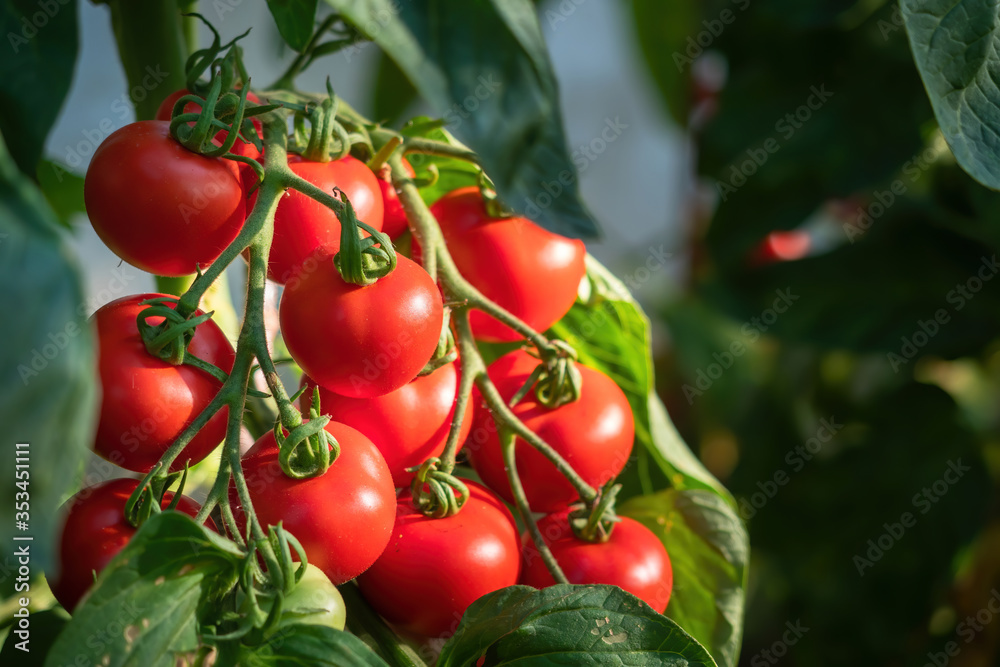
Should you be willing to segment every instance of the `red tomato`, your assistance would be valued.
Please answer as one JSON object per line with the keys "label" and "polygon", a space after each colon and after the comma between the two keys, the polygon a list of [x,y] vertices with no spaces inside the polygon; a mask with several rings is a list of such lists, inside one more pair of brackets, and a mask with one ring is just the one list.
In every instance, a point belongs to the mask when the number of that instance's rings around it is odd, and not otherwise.
{"label": "red tomato", "polygon": [[[456,396],[458,389],[458,370],[454,362],[436,370],[429,375],[419,376],[401,388],[384,395],[368,399],[348,398],[320,387],[320,405],[322,414],[330,415],[333,420],[356,428],[369,437],[384,456],[396,487],[407,487],[414,476],[406,470],[442,453],[454,418]],[[468,401],[458,442],[464,441],[471,427],[473,404]],[[309,387],[300,400],[304,412],[308,411],[312,402],[312,389],[317,385],[308,378],[304,378],[304,383]]]}
{"label": "red tomato", "polygon": [[[261,437],[243,457],[243,467],[249,491],[258,519],[265,528],[280,523],[301,542],[310,563],[320,568],[335,585],[343,584],[368,569],[383,551],[389,539],[395,510],[395,492],[389,471],[382,456],[368,438],[353,428],[331,421],[326,428],[337,440],[341,448],[340,456],[322,476],[298,480],[287,477],[280,468],[277,445],[272,431]],[[245,517],[234,487],[230,488],[230,502],[238,521],[243,525]]]}
{"label": "red tomato", "polygon": [[238,167],[233,161],[202,156],[187,150],[169,135],[169,124],[162,121],[140,121],[126,126],[111,134],[96,150],[85,179],[85,205],[94,229],[112,251],[127,262],[141,269],[158,275],[177,276],[190,274],[211,264],[236,237],[244,222],[246,210]]}
{"label": "red tomato", "polygon": [[361,287],[345,282],[330,259],[319,262],[315,270],[288,284],[281,299],[279,312],[280,324],[288,350],[306,373],[322,386],[346,397],[369,398],[395,391],[414,379],[431,357],[439,339],[443,322],[443,303],[436,285],[421,267],[400,255],[395,270],[372,285]]}
{"label": "red tomato", "polygon": [[[57,577],[50,581],[53,594],[66,610],[72,611],[94,582],[95,573],[100,573],[125,546],[137,530],[126,521],[124,513],[127,500],[139,485],[138,480],[121,478],[108,481],[82,490],[65,503],[61,511],[67,513],[59,542],[60,571]],[[182,496],[176,509],[194,517],[201,508],[189,498]],[[174,493],[167,492],[160,507],[166,508],[173,499]],[[215,529],[210,519],[205,523]]]}
{"label": "red tomato", "polygon": [[[583,243],[551,233],[525,218],[517,217],[495,219],[488,217],[477,187],[469,187],[453,191],[436,202],[431,208],[440,225],[448,248],[461,274],[487,297],[539,331],[546,330],[568,312],[575,300],[579,285],[585,274],[584,262],[586,251]],[[470,314],[472,329],[477,338],[488,341],[518,341],[523,337],[478,310]]]}
{"label": "red tomato", "polygon": [[472,602],[489,593],[517,583],[520,567],[519,544],[516,526],[509,511],[498,498],[480,485],[466,480],[470,493],[469,499],[456,515],[441,519],[426,518],[411,505],[409,490],[400,497],[391,539],[383,554],[367,572],[357,579],[361,592],[375,610],[391,623],[408,633],[429,637],[444,637],[454,633],[464,612]]}
{"label": "red tomato", "polygon": [[[269,257],[269,278],[283,284],[310,273],[312,266],[339,251],[341,230],[339,219],[333,211],[317,201],[297,191],[289,190],[282,199],[275,214],[273,241]],[[290,155],[288,161],[292,172],[329,193],[337,186],[347,195],[359,220],[380,231],[383,224],[383,205],[377,178],[364,163],[351,156],[325,163],[307,161],[296,155]]]}
{"label": "red tomato", "polygon": [[[99,371],[103,394],[100,415],[94,447],[96,453],[115,464],[137,472],[148,472],[170,445],[212,400],[221,388],[221,382],[205,372],[190,365],[175,366],[150,354],[143,344],[136,325],[137,314],[147,307],[139,305],[142,300],[163,296],[159,294],[144,294],[124,297],[102,306],[94,315],[99,345]],[[234,350],[220,328],[211,320],[198,326],[188,349],[190,353],[230,373],[235,359]],[[205,458],[225,437],[228,408],[223,408],[203,427],[173,464],[172,470],[182,469],[186,460],[193,464]],[[149,318],[148,324],[157,325],[162,318]]]}
{"label": "red tomato", "polygon": [[[155,115],[155,120],[171,121],[173,105],[183,96],[190,93],[185,88],[171,94],[162,102]],[[231,153],[260,161],[262,153],[252,143],[246,142],[238,137],[230,149]],[[256,174],[249,165],[239,164],[238,167],[243,185],[246,191],[256,183]],[[196,113],[202,109],[200,105],[190,101],[184,108],[184,113]],[[214,138],[220,147],[225,141],[225,130],[220,130]],[[253,123],[258,135],[262,138],[262,123],[254,117]],[[262,102],[259,97],[250,91],[247,96],[247,100],[258,104]],[[249,214],[250,207],[246,207]]]}
{"label": "red tomato", "polygon": [[[390,180],[379,178],[378,183],[382,194],[384,213],[382,230],[393,240],[408,230],[408,220],[397,193]],[[415,172],[409,162],[404,159],[403,164],[404,168],[411,178],[415,176]]]}
{"label": "red tomato", "polygon": [[[566,460],[587,483],[599,488],[622,470],[631,452],[634,435],[633,415],[625,395],[612,380],[599,371],[577,364],[583,379],[580,399],[552,410],[537,401],[532,390],[512,410],[517,416]],[[537,512],[554,512],[579,498],[577,492],[549,460],[519,438],[516,444],[516,463],[531,509]],[[513,500],[506,474],[496,426],[477,389],[473,395],[476,405],[473,428],[466,444],[473,466],[484,482],[509,502]],[[488,374],[505,400],[509,400],[521,387],[539,361],[522,350],[517,350],[501,357],[488,367]]]}
{"label": "red tomato", "polygon": [[[615,524],[608,542],[591,544],[576,537],[569,526],[566,512],[545,516],[538,524],[546,543],[571,584],[608,584],[618,586],[643,600],[659,613],[663,613],[668,605],[673,583],[672,565],[664,545],[647,527],[632,519],[622,516],[620,522]],[[526,531],[522,536],[522,550],[524,562],[520,583],[540,589],[555,584],[529,535]]]}

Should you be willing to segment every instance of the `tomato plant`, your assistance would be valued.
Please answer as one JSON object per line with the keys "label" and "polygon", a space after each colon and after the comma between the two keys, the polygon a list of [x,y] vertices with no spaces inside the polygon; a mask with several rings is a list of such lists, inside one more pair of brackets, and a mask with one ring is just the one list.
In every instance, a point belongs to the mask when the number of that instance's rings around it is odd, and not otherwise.
{"label": "tomato plant", "polygon": [[371,286],[357,286],[344,281],[331,261],[321,262],[315,270],[300,277],[296,283],[287,286],[280,305],[281,328],[289,350],[308,375],[325,388],[345,396],[371,398],[397,390],[411,381],[430,359],[441,334],[443,311],[441,296],[433,282],[422,267],[401,256],[394,271]]}
{"label": "tomato plant", "polygon": [[[273,433],[268,433],[256,442],[245,455],[242,464],[251,500],[261,525],[277,525],[280,521],[288,531],[299,536],[310,563],[316,566],[335,584],[341,584],[364,572],[382,552],[389,538],[395,507],[395,496],[390,473],[381,454],[368,438],[351,427],[331,421],[326,427],[340,445],[340,456],[322,476],[306,479],[292,479],[283,474],[279,459],[279,450]],[[232,488],[230,495],[238,520],[245,511],[236,490]]]}
{"label": "tomato plant", "polygon": [[[522,217],[490,218],[478,188],[468,187],[447,194],[434,204],[432,211],[441,224],[441,230],[455,263],[462,275],[486,296],[537,330],[545,330],[567,313],[576,298],[579,285],[584,276],[585,249],[582,242],[557,235]],[[473,331],[478,338],[489,341],[517,341],[523,336],[480,311],[471,314]]]}
{"label": "tomato plant", "polygon": [[[394,186],[391,182],[391,175],[379,178],[378,183],[381,192],[384,212],[382,229],[390,238],[395,239],[408,230],[408,223],[405,211]],[[408,161],[403,160],[402,164],[406,174],[413,178],[416,174]]]}
{"label": "tomato plant", "polygon": [[472,482],[466,482],[470,495],[460,513],[444,519],[429,519],[413,506],[410,494],[405,492],[400,496],[391,538],[383,554],[358,581],[362,593],[373,607],[390,622],[406,632],[426,637],[447,636],[454,632],[462,615],[470,604],[481,596],[516,583],[521,569],[516,527],[509,510],[488,490]]}
{"label": "tomato plant", "polygon": [[[599,487],[617,475],[626,464],[632,449],[634,430],[632,411],[624,394],[612,380],[599,371],[578,364],[582,388],[579,400],[551,409],[530,394],[513,406],[513,413],[528,427],[551,445],[587,483]],[[521,440],[517,445],[517,468],[525,483],[527,499],[533,511],[553,512],[577,499],[577,490],[543,454]],[[481,400],[476,400],[477,407],[467,446],[473,466],[485,483],[510,502],[513,498],[502,458],[498,430],[490,410]],[[509,401],[525,383],[539,361],[521,350],[506,354],[489,366],[489,375],[502,397]]]}
{"label": "tomato plant", "polygon": [[[319,392],[322,413],[330,416],[332,420],[351,426],[365,432],[385,457],[396,487],[408,486],[413,476],[406,468],[418,466],[430,457],[438,456],[443,452],[455,415],[455,404],[459,388],[458,370],[454,362],[425,375],[419,376],[400,388],[378,397],[363,399],[346,397],[320,387]],[[471,427],[472,404],[468,402],[460,422],[459,441],[464,441]],[[316,384],[307,378],[303,381],[306,389],[301,398],[303,410],[308,411],[312,403],[312,391]]]}
{"label": "tomato plant", "polygon": [[84,192],[88,214],[98,235],[115,253],[134,266],[158,275],[173,276],[187,275],[212,263],[236,237],[245,219],[246,211],[238,168],[234,163],[207,158],[190,152],[170,136],[168,123],[160,121],[142,121],[125,126],[111,135],[99,146],[87,171]]}
{"label": "tomato plant", "polygon": [[[60,569],[52,579],[51,589],[56,598],[67,610],[72,611],[94,582],[95,578],[129,541],[137,529],[124,519],[126,502],[139,485],[138,481],[129,479],[114,479],[82,490],[67,501],[63,508],[64,522],[59,541]],[[177,510],[195,517],[200,507],[187,497],[181,497],[176,504]],[[166,509],[174,499],[174,494],[167,492],[162,499],[162,508]]]}
{"label": "tomato plant", "polygon": [[[538,527],[545,539],[552,554],[559,563],[569,582],[576,584],[612,584],[632,593],[661,613],[666,610],[673,587],[673,572],[668,553],[663,544],[648,528],[628,517],[619,517],[606,542],[589,542],[574,535],[568,521],[568,511],[548,515],[538,522]],[[523,566],[520,582],[536,588],[551,586],[556,583],[541,558],[538,549],[527,532],[522,535],[523,553]]]}
{"label": "tomato plant", "polygon": [[[206,371],[189,366],[178,366],[152,355],[145,347],[136,324],[136,318],[145,308],[143,301],[167,296],[160,294],[146,294],[120,298],[102,307],[94,315],[99,345],[99,371],[103,398],[93,450],[112,463],[137,472],[148,472],[169,447],[209,404],[223,384]],[[231,345],[217,325],[209,321],[197,330],[188,347],[188,352],[226,372],[231,371],[235,356]],[[222,442],[226,429],[227,411],[223,410],[213,416],[186,446],[174,469],[199,462]],[[161,324],[162,318],[149,318],[149,325]]]}

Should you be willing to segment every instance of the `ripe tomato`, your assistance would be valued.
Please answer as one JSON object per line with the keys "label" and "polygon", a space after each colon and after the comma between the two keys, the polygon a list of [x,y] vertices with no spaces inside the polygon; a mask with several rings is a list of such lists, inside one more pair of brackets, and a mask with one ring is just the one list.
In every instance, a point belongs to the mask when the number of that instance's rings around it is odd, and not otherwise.
{"label": "ripe tomato", "polygon": [[[625,396],[613,381],[601,372],[578,364],[583,379],[580,399],[551,410],[538,402],[532,390],[512,410],[517,416],[566,460],[586,482],[598,488],[619,473],[627,461],[633,445],[634,425],[632,412]],[[516,445],[516,463],[531,509],[537,512],[554,512],[574,501],[579,496],[572,486],[550,461],[528,444],[518,439]],[[509,502],[513,500],[506,474],[496,426],[477,389],[473,395],[476,405],[473,428],[466,444],[473,466],[484,482]],[[513,397],[539,362],[522,349],[502,356],[488,367],[488,374],[506,401]]]}
{"label": "ripe tomato", "polygon": [[[546,330],[568,312],[575,300],[579,285],[585,274],[585,247],[581,241],[569,239],[550,232],[523,217],[496,219],[488,217],[477,187],[467,187],[448,193],[430,208],[440,224],[447,246],[461,274],[487,297],[539,331]],[[477,338],[488,341],[503,342],[519,340],[523,337],[478,310],[470,314],[472,329]]]}
{"label": "ripe tomato", "polygon": [[[326,428],[337,440],[341,448],[340,456],[322,476],[298,480],[287,477],[280,468],[277,444],[271,431],[261,437],[243,457],[243,467],[249,491],[258,518],[264,528],[280,523],[300,541],[311,563],[319,567],[335,585],[348,581],[367,569],[383,551],[389,539],[395,510],[395,493],[390,474],[382,456],[369,439],[353,428],[331,421]],[[230,501],[238,522],[245,523],[245,517],[234,487],[230,488]]]}
{"label": "ripe tomato", "polygon": [[344,281],[329,258],[318,263],[315,270],[290,283],[284,291],[279,308],[280,324],[288,350],[309,376],[322,386],[343,396],[366,398],[383,395],[398,389],[414,379],[433,354],[440,336],[443,319],[443,302],[437,287],[422,267],[399,255],[396,269],[372,285],[361,287]]}
{"label": "ripe tomato", "polygon": [[498,498],[477,483],[466,481],[470,491],[470,498],[456,515],[441,519],[426,518],[412,506],[409,490],[400,495],[392,538],[383,554],[358,581],[361,592],[378,613],[405,632],[426,637],[442,637],[454,633],[465,610],[479,597],[517,583],[520,567],[519,544],[516,526],[509,511]]}
{"label": "ripe tomato", "polygon": [[[393,240],[408,230],[408,222],[405,211],[391,182],[386,178],[379,178],[378,182],[382,195],[384,214],[382,230]],[[415,176],[415,172],[409,162],[403,159],[403,166],[411,178]]]}
{"label": "ripe tomato", "polygon": [[[278,206],[274,222],[274,235],[269,257],[269,278],[283,284],[311,273],[312,266],[339,251],[341,229],[339,220],[334,212],[319,202],[297,191],[289,190]],[[383,223],[383,205],[377,178],[364,163],[351,156],[325,163],[307,161],[295,154],[288,157],[289,166],[294,173],[330,194],[336,186],[348,196],[358,219],[381,231]]]}
{"label": "ripe tomato", "polygon": [[188,275],[211,264],[236,237],[244,223],[246,210],[239,170],[235,162],[217,158],[209,158],[190,152],[169,135],[169,123],[161,121],[140,121],[126,126],[111,134],[97,149],[86,174],[84,195],[87,212],[97,233],[109,248],[128,263],[151,273],[167,276]]}
{"label": "ripe tomato", "polygon": [[[603,543],[590,543],[575,537],[568,523],[568,511],[548,515],[539,521],[538,526],[546,542],[570,583],[575,584],[614,584],[638,597],[662,614],[668,605],[673,583],[672,565],[664,545],[647,527],[632,519],[622,516],[620,522],[615,524],[608,541]],[[556,584],[526,531],[522,536],[522,551],[524,562],[520,583],[541,589]]]}
{"label": "ripe tomato", "polygon": [[[103,394],[94,448],[96,453],[114,464],[138,472],[148,472],[170,445],[212,400],[221,388],[221,383],[209,374],[190,365],[175,366],[150,354],[141,340],[136,323],[137,315],[147,307],[139,305],[142,300],[163,296],[159,294],[143,294],[120,298],[101,307],[95,314],[99,348],[99,371]],[[234,350],[219,327],[210,320],[198,326],[188,349],[190,353],[230,373],[235,359]],[[205,458],[225,437],[228,408],[223,408],[203,427],[173,464],[172,470],[182,469],[186,460],[193,464]],[[150,318],[147,323],[155,326],[162,318]]]}
{"label": "ripe tomato", "polygon": [[[456,397],[458,389],[458,369],[453,362],[425,376],[419,376],[401,388],[384,395],[368,399],[351,398],[320,388],[320,406],[322,414],[330,415],[333,420],[353,427],[366,434],[385,457],[396,487],[406,487],[414,476],[405,470],[442,453],[454,418]],[[466,404],[459,442],[464,441],[471,427],[472,405],[471,401]],[[303,382],[309,387],[299,400],[304,413],[311,407],[314,382],[307,377]]]}
{"label": "ripe tomato", "polygon": [[[138,480],[119,478],[83,489],[65,503],[61,511],[67,513],[59,542],[60,570],[56,578],[50,580],[52,592],[65,609],[71,612],[94,582],[95,573],[100,573],[106,566],[125,546],[137,530],[126,521],[124,513],[127,500],[139,485]],[[201,508],[190,499],[183,495],[178,503],[178,510],[194,517]],[[166,508],[175,496],[169,492],[165,494],[161,507]],[[214,526],[209,518],[207,525]]]}

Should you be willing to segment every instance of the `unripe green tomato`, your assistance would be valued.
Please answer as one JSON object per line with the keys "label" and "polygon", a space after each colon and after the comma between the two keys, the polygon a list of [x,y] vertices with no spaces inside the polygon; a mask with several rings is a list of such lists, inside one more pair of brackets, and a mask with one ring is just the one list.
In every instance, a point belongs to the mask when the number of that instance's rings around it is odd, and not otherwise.
{"label": "unripe green tomato", "polygon": [[282,613],[275,632],[292,625],[298,624],[327,626],[340,630],[345,628],[346,612],[344,601],[339,591],[319,568],[311,564],[307,564],[304,574],[293,590],[284,597]]}

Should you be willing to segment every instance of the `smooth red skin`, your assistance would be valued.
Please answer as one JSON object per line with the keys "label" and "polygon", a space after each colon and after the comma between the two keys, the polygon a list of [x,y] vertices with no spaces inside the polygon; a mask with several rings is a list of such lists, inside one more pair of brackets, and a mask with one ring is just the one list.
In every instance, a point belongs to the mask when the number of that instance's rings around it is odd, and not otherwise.
{"label": "smooth red skin", "polygon": [[[390,180],[379,178],[378,183],[382,194],[384,213],[382,231],[386,233],[391,239],[395,239],[408,230],[408,220],[397,193]],[[402,165],[411,178],[415,176],[415,172],[409,162],[404,159]]]}
{"label": "smooth red skin", "polygon": [[313,271],[304,274],[286,286],[279,307],[280,326],[288,350],[308,376],[330,391],[353,398],[369,398],[394,392],[413,380],[430,359],[438,343],[443,322],[443,302],[436,286],[422,267],[399,255],[396,269],[370,286],[360,287],[343,281],[331,260],[320,262]]}
{"label": "smooth red skin", "polygon": [[[580,399],[552,410],[538,403],[532,390],[512,410],[517,416],[566,460],[587,483],[598,488],[617,475],[628,461],[634,438],[634,425],[632,412],[625,396],[613,381],[601,372],[578,364],[583,381]],[[547,458],[518,437],[516,444],[516,463],[531,509],[536,512],[554,512],[577,500],[578,494],[570,483]],[[509,502],[513,502],[495,424],[479,393],[476,389],[472,395],[476,405],[472,430],[465,446],[470,454],[472,464],[484,483]],[[506,401],[513,397],[539,362],[521,349],[502,356],[488,367],[488,374]]]}
{"label": "smooth red skin", "polygon": [[[539,331],[546,330],[566,314],[575,301],[580,283],[585,274],[585,246],[581,241],[569,239],[550,232],[523,217],[499,219],[489,218],[477,187],[467,187],[448,193],[432,206],[431,210],[439,222],[448,248],[461,274],[487,297]],[[494,342],[520,341],[524,337],[480,311],[473,310],[469,316],[473,332],[478,339]]]}
{"label": "smooth red skin", "polygon": [[201,156],[186,149],[169,136],[169,123],[162,121],[139,121],[113,132],[97,149],[85,177],[85,205],[94,229],[109,248],[128,263],[156,275],[183,276],[210,265],[237,236],[244,222],[246,210],[239,170],[233,161]]}
{"label": "smooth red skin", "polygon": [[[614,527],[608,541],[604,543],[591,543],[578,539],[572,532],[567,521],[567,511],[546,516],[537,523],[543,537],[570,583],[575,584],[606,584],[615,585],[637,596],[658,612],[663,613],[668,605],[673,585],[672,565],[665,547],[655,534],[638,521],[623,516]],[[529,535],[526,531],[522,536],[522,553],[524,561],[520,583],[540,589],[556,584]]]}
{"label": "smooth red skin", "polygon": [[[322,476],[305,479],[291,479],[282,472],[278,459],[278,449],[272,431],[261,437],[244,456],[242,463],[251,499],[258,518],[264,527],[280,523],[300,541],[311,564],[320,568],[335,585],[343,584],[368,569],[383,551],[389,540],[395,512],[396,497],[390,474],[383,457],[368,438],[353,428],[331,421],[326,428],[337,440],[341,448],[340,455]],[[230,487],[230,502],[240,526],[245,523],[245,516],[234,487]]]}
{"label": "smooth red skin", "polygon": [[[138,480],[118,478],[84,489],[65,503],[61,511],[67,513],[60,540],[59,548],[61,568],[56,578],[50,583],[53,594],[66,610],[73,611],[94,581],[94,572],[100,573],[125,546],[137,530],[124,519],[125,504],[138,485]],[[176,509],[194,517],[201,508],[188,497],[182,496]],[[167,509],[175,494],[167,492],[160,507]],[[214,529],[210,519],[207,524]]]}
{"label": "smooth red skin", "polygon": [[495,495],[476,483],[464,479],[470,490],[470,498],[456,515],[442,519],[428,519],[412,507],[408,490],[400,496],[391,539],[383,554],[367,572],[357,579],[361,592],[375,610],[396,627],[410,634],[428,637],[445,637],[454,633],[462,615],[471,603],[486,594],[517,583],[521,565],[517,530],[510,512]]}
{"label": "smooth red skin", "polygon": [[[205,372],[188,365],[175,366],[150,354],[145,347],[137,330],[136,317],[146,307],[138,305],[141,301],[165,295],[155,293],[127,296],[111,302],[100,308],[93,317],[97,330],[99,350],[99,372],[102,389],[102,399],[94,451],[112,463],[137,472],[148,472],[179,435],[211,401],[221,388],[222,383]],[[235,359],[235,354],[231,344],[213,320],[199,325],[188,348],[188,352],[230,373]],[[195,436],[172,466],[172,470],[182,470],[186,461],[194,464],[204,459],[225,437],[228,408],[222,408]],[[150,325],[157,325],[162,318],[149,318]]]}
{"label": "smooth red skin", "polygon": [[[458,372],[456,364],[452,363],[436,370],[429,375],[419,376],[399,389],[378,397],[363,399],[345,397],[320,387],[320,406],[322,414],[331,416],[332,420],[352,426],[368,436],[384,456],[396,488],[409,486],[414,476],[405,469],[419,465],[429,458],[438,456],[443,452],[455,413],[455,404],[458,387]],[[463,442],[471,429],[472,403],[467,402],[458,442]],[[299,401],[305,414],[309,412],[315,383],[304,377],[304,383],[308,388]]]}
{"label": "smooth red skin", "polygon": [[[269,278],[283,284],[309,273],[311,267],[306,261],[318,262],[327,257],[331,257],[340,250],[341,223],[334,212],[319,202],[297,191],[289,190],[279,203],[275,216],[274,235],[269,257]],[[345,193],[354,208],[357,218],[380,232],[383,225],[383,206],[378,180],[363,162],[351,156],[325,163],[307,161],[296,155],[289,155],[288,164],[293,172],[329,194],[337,187]]]}

